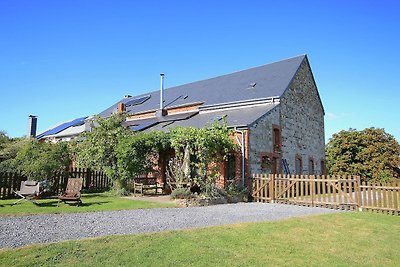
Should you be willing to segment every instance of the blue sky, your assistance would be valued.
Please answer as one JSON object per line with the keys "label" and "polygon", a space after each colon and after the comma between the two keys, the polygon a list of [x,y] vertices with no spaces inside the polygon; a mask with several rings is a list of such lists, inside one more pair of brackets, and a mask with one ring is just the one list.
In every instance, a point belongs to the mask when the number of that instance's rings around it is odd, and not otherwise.
{"label": "blue sky", "polygon": [[400,5],[397,1],[169,1],[39,1],[1,0],[0,7],[0,129],[6,131],[11,138],[26,135],[28,114],[38,115],[38,132],[63,121],[100,112],[120,100],[125,93],[135,95],[159,88],[159,72],[166,72],[165,86],[169,87],[260,65],[306,53],[309,59],[325,109],[326,141],[334,133],[344,129],[355,128],[360,130],[370,126],[383,128],[400,140],[399,106],[400,46]]}

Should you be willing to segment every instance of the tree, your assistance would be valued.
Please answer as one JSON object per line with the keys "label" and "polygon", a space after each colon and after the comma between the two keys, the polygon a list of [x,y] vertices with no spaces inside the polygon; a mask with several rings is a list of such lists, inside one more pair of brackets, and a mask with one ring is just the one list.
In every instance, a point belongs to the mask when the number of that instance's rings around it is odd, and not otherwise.
{"label": "tree", "polygon": [[160,152],[167,150],[169,147],[169,137],[167,133],[159,131],[155,131],[151,132],[140,132],[128,135],[121,139],[117,146],[116,152],[119,177],[124,180],[152,171]]}
{"label": "tree", "polygon": [[337,175],[349,174],[352,175],[359,175],[367,180],[377,180],[382,181],[387,180],[394,176],[396,168],[400,165],[400,146],[396,139],[391,135],[385,132],[384,129],[372,128],[368,128],[361,131],[356,131],[355,129],[351,129],[334,134],[326,146],[326,157],[329,173]]}
{"label": "tree", "polygon": [[[0,132],[0,163],[9,159],[15,158],[17,153],[24,144],[26,143],[27,139],[25,138],[9,138],[6,133],[7,132],[1,131]],[[0,169],[0,171],[2,170],[4,171],[5,166],[4,164],[3,169]]]}
{"label": "tree", "polygon": [[130,130],[123,127],[122,123],[125,119],[125,115],[116,113],[105,119],[100,117],[96,117],[93,122],[94,126],[90,132],[86,132],[82,134],[83,140],[76,143],[74,147],[75,155],[78,166],[100,170],[104,171],[114,182],[114,185],[118,192],[123,188],[123,179],[118,174],[118,167],[117,148],[122,139],[132,134]]}
{"label": "tree", "polygon": [[60,143],[54,144],[45,142],[41,143],[34,139],[28,139],[24,138],[15,141],[8,147],[8,159],[0,163],[0,169],[7,171],[20,171],[31,180],[42,181],[50,179],[54,174],[54,172],[66,170],[69,166],[71,161],[69,151],[66,143]]}
{"label": "tree", "polygon": [[4,131],[0,131],[0,152],[10,141],[10,139]]}

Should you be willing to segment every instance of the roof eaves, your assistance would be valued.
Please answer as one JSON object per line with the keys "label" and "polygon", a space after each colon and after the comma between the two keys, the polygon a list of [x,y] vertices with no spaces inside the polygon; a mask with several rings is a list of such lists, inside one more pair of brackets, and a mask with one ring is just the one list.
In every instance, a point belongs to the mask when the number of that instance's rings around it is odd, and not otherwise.
{"label": "roof eaves", "polygon": [[255,99],[251,99],[242,101],[238,101],[232,102],[209,105],[199,107],[199,110],[204,111],[221,109],[236,108],[244,106],[251,106],[263,104],[271,104],[279,102],[280,98],[278,96],[274,96],[274,97],[261,98]]}

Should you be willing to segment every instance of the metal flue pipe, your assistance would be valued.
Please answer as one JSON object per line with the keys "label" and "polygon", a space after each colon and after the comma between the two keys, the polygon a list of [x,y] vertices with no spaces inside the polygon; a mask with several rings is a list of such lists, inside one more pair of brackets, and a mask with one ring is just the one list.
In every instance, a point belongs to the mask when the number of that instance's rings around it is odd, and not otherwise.
{"label": "metal flue pipe", "polygon": [[161,78],[160,85],[160,110],[163,110],[163,98],[164,82],[164,73],[160,73],[160,80]]}

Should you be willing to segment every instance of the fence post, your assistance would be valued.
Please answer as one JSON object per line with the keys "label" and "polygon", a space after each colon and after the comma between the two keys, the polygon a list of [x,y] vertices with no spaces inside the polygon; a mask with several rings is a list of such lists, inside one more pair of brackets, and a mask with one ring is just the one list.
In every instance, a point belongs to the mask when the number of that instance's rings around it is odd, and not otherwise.
{"label": "fence post", "polygon": [[270,178],[270,184],[269,182],[270,190],[270,199],[271,197],[270,203],[275,203],[275,176],[274,174],[270,174],[269,176]]}
{"label": "fence post", "polygon": [[315,184],[314,177],[312,174],[310,177],[309,175],[311,186],[310,186],[312,205],[313,208],[314,206],[314,200],[315,188]]}
{"label": "fence post", "polygon": [[92,173],[90,169],[88,168],[86,168],[86,175],[85,179],[86,177],[85,189],[88,191],[90,188],[91,181],[92,175],[91,175]]}
{"label": "fence post", "polygon": [[356,176],[356,187],[355,192],[356,190],[356,196],[358,208],[359,211],[362,211],[363,210],[362,206],[361,195],[361,181],[359,176]]}

